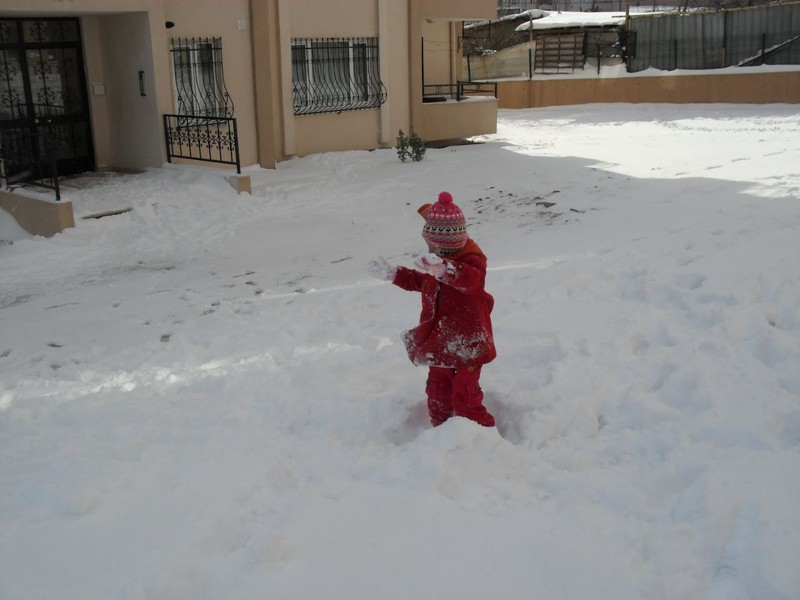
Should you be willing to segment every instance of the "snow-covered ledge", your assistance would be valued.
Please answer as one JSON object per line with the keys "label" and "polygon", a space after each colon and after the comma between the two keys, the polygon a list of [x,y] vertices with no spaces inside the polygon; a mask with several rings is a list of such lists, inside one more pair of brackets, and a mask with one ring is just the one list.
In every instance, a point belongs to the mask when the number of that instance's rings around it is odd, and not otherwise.
{"label": "snow-covered ledge", "polygon": [[12,192],[0,190],[0,207],[12,215],[20,226],[31,234],[46,237],[50,237],[69,227],[75,227],[73,208],[72,203],[68,201],[56,201],[46,196],[29,190],[16,190]]}

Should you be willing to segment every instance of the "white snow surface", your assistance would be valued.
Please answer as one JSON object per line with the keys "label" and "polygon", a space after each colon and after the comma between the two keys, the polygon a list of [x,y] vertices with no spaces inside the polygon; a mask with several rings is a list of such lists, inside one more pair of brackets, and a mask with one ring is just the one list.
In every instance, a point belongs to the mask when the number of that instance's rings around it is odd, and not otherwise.
{"label": "white snow surface", "polygon": [[[63,182],[64,197],[75,204],[77,226],[49,239],[20,235],[0,210],[0,231],[16,239],[0,246],[0,597],[4,600],[398,599],[789,600],[800,598],[800,144],[800,108],[792,105],[614,105],[499,111],[498,132],[471,145],[429,150],[421,163],[400,163],[393,150],[320,154],[279,164],[277,171],[250,167],[254,194],[236,195],[219,170],[174,165],[137,175],[97,174]],[[427,422],[423,391],[427,371],[408,362],[399,335],[419,318],[419,297],[365,274],[366,262],[381,255],[405,266],[424,250],[417,207],[450,190],[470,221],[470,232],[489,257],[487,288],[497,300],[493,315],[498,358],[483,369],[482,386],[499,426],[488,429],[456,417],[435,430]],[[80,216],[129,206],[131,212],[95,220]]]}
{"label": "white snow surface", "polygon": [[554,29],[573,27],[583,27],[614,26],[624,24],[626,17],[625,12],[591,12],[569,11],[552,11],[541,10],[531,15],[531,20],[523,23],[514,29],[519,32],[531,29],[537,30]]}

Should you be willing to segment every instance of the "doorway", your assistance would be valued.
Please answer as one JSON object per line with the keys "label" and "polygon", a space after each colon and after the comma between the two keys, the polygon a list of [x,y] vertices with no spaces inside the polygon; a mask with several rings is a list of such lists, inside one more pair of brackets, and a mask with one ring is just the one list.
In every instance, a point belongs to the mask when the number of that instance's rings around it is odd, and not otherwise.
{"label": "doorway", "polygon": [[80,21],[76,18],[2,18],[0,22],[0,141],[2,141],[6,175],[10,179],[16,175],[36,171],[55,161],[59,175],[69,175],[95,169],[95,164],[81,40]]}

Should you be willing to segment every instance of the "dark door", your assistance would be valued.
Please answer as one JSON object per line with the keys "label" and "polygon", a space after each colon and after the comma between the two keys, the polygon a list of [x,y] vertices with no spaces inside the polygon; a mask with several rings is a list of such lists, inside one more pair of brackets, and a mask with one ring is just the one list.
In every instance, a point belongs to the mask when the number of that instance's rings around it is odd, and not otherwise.
{"label": "dark door", "polygon": [[0,136],[2,140],[6,175],[11,179],[15,174],[35,171],[55,162],[59,175],[68,175],[94,169],[94,161],[79,21],[75,18],[21,19],[0,19]]}

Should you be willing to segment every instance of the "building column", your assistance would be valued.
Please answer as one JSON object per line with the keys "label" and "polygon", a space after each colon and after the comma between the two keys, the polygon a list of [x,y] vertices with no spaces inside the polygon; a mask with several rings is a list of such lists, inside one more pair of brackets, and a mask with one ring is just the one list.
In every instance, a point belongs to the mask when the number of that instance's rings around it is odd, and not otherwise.
{"label": "building column", "polygon": [[408,0],[409,62],[409,133],[413,133],[421,115],[422,95],[422,58],[421,18],[420,2],[416,0]]}

